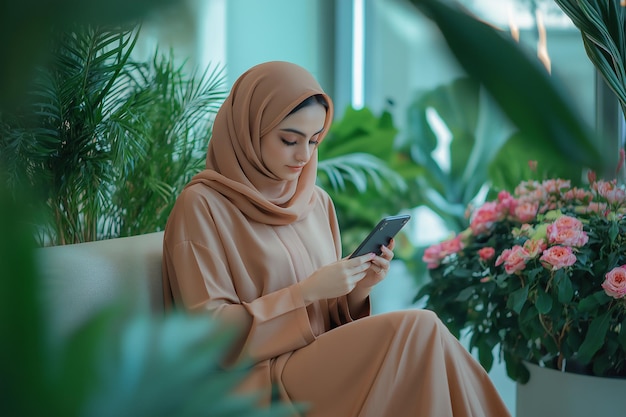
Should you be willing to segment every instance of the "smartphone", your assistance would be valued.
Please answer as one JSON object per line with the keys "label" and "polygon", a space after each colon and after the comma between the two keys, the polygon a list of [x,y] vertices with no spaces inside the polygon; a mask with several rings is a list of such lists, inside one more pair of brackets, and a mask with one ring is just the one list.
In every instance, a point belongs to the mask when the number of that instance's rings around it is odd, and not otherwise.
{"label": "smartphone", "polygon": [[357,257],[369,253],[375,253],[378,255],[382,254],[381,246],[385,246],[389,244],[391,240],[404,226],[410,220],[410,215],[406,214],[401,215],[391,216],[382,219],[350,256],[349,258]]}

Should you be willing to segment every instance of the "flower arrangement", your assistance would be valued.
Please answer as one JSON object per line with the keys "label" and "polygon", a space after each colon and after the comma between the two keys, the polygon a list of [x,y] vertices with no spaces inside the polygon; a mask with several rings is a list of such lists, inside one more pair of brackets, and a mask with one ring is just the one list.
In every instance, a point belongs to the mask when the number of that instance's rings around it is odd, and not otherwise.
{"label": "flower arrangement", "polygon": [[524,360],[562,370],[601,376],[626,377],[626,189],[615,181],[596,180],[594,172],[589,173],[587,186],[573,187],[571,181],[562,179],[532,180],[521,182],[512,193],[501,191],[496,198],[477,208],[468,207],[469,227],[456,235],[426,249],[423,259],[427,264],[431,280],[420,289],[415,300],[425,299],[425,307],[436,312],[458,338],[464,330],[469,332],[469,349],[478,351],[478,359],[488,371],[496,357],[505,361],[508,377],[525,384],[529,377]]}

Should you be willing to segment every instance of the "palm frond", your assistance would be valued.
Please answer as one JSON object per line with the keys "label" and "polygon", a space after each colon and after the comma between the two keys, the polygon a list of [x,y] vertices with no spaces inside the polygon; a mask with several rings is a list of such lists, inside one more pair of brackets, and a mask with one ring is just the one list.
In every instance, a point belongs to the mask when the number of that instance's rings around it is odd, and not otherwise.
{"label": "palm frond", "polygon": [[403,177],[392,169],[382,160],[368,153],[352,153],[344,155],[338,156],[320,161],[318,165],[318,170],[325,175],[333,189],[337,191],[346,189],[346,183],[351,183],[361,193],[366,191],[371,182],[376,190],[380,191],[384,189],[386,185],[390,186],[392,190],[401,191],[406,191],[407,185]]}

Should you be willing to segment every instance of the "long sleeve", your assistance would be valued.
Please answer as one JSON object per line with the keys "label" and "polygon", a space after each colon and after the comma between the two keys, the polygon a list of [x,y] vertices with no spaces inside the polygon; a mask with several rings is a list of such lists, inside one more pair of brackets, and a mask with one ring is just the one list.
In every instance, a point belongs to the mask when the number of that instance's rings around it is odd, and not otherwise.
{"label": "long sleeve", "polygon": [[182,302],[187,310],[192,312],[205,311],[212,312],[218,319],[241,326],[243,337],[241,343],[235,347],[240,352],[234,356],[241,358],[251,357],[255,362],[271,358],[304,346],[315,339],[309,321],[307,310],[298,285],[294,284],[261,296],[249,302],[240,300],[234,285],[229,276],[228,269],[216,253],[192,242],[183,242],[176,245],[166,256],[170,257],[168,264],[174,268],[178,283],[174,298]]}
{"label": "long sleeve", "polygon": [[[338,228],[332,204],[326,194],[320,191],[317,195],[316,209],[302,221],[282,226],[274,226],[257,223],[248,219],[227,200],[206,187],[198,186],[188,188],[181,194],[170,216],[165,234],[163,271],[164,279],[172,293],[175,304],[191,312],[208,312],[225,321],[241,326],[243,336],[235,348],[234,356],[259,361],[272,358],[302,347],[312,342],[316,336],[353,319],[348,309],[346,297],[322,301],[306,306],[298,284],[320,267],[337,260],[341,254]],[[358,311],[358,318],[364,314]]]}

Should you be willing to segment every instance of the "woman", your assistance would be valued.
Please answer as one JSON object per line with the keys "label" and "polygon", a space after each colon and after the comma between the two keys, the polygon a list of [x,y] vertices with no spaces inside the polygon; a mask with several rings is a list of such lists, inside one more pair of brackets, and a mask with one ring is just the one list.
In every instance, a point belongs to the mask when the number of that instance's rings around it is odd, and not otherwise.
{"label": "woman", "polygon": [[237,80],[216,117],[206,159],[206,169],[194,177],[180,195],[166,225],[164,245],[164,287],[167,299],[191,312],[208,312],[245,329],[233,352],[233,360],[252,360],[255,364],[243,388],[264,392],[268,401],[274,386],[284,402],[308,404],[308,416],[373,416],[509,416],[484,370],[447,330],[432,312],[413,310],[370,316],[369,291],[386,276],[393,254],[393,240],[380,256],[369,254],[351,259],[341,257],[340,235],[332,201],[316,184],[317,148],[330,127],[333,113],[332,102],[307,70],[287,62],[269,62],[252,67]]}

